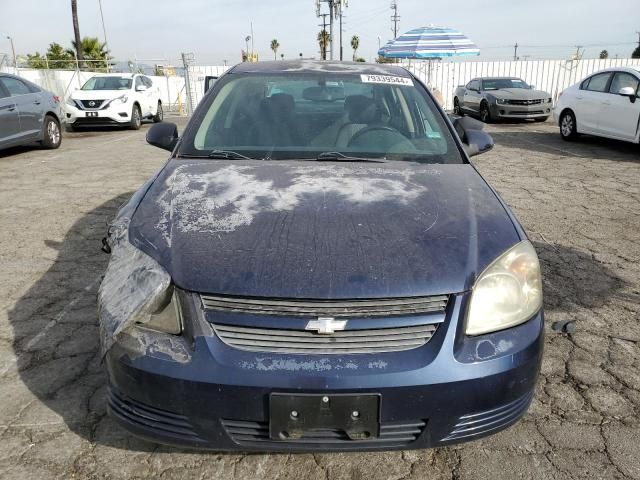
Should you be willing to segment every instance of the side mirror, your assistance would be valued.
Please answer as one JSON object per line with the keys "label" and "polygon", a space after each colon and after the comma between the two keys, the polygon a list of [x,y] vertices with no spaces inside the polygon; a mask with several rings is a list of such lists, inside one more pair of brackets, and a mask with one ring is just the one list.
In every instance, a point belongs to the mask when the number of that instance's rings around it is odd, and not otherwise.
{"label": "side mirror", "polygon": [[619,95],[629,97],[630,101],[634,103],[636,99],[636,94],[635,90],[631,87],[622,87],[618,92]]}
{"label": "side mirror", "polygon": [[492,149],[494,145],[492,137],[483,130],[485,124],[484,123],[469,117],[456,117],[452,119],[455,129],[463,143],[464,150],[470,158],[471,157],[484,153]]}
{"label": "side mirror", "polygon": [[136,91],[141,92],[143,92],[147,90],[147,86],[143,85],[138,85],[140,86],[136,86]]}
{"label": "side mirror", "polygon": [[172,152],[179,139],[177,125],[170,122],[163,122],[154,125],[149,129],[146,135],[146,140],[149,144]]}
{"label": "side mirror", "polygon": [[205,76],[205,78],[204,93],[205,93],[213,87],[216,82],[218,78],[217,76]]}
{"label": "side mirror", "polygon": [[536,88],[535,85],[530,85],[530,89],[533,90]]}

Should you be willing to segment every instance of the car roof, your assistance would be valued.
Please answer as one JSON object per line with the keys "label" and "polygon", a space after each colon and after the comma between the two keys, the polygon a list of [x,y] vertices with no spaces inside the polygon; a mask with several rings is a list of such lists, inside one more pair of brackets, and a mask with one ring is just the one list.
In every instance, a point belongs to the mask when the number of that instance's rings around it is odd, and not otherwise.
{"label": "car roof", "polygon": [[612,67],[600,70],[592,73],[584,77],[585,79],[592,76],[596,74],[610,72],[624,72],[631,73],[636,75],[640,75],[640,66],[635,67]]}
{"label": "car roof", "polygon": [[133,78],[133,77],[138,74],[130,73],[99,73],[92,76],[95,77],[116,77]]}
{"label": "car roof", "polygon": [[479,77],[472,79],[475,80],[523,80],[519,77],[509,76],[502,77],[498,76],[491,76],[489,77]]}
{"label": "car roof", "polygon": [[327,73],[366,74],[389,75],[405,77],[410,77],[411,75],[407,70],[396,65],[384,64],[374,64],[354,62],[324,61],[303,59],[303,60],[282,61],[246,62],[241,63],[232,68],[229,73],[307,73],[322,72]]}

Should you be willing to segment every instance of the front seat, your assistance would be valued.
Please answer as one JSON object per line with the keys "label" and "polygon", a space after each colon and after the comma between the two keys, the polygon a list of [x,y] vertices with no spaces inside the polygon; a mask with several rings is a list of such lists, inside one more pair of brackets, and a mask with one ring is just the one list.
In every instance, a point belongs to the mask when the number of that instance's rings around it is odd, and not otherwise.
{"label": "front seat", "polygon": [[342,125],[337,135],[336,142],[336,148],[341,149],[346,148],[349,144],[350,140],[360,131],[369,126],[382,124],[383,115],[375,101],[367,96],[361,95],[355,95],[345,98],[345,109],[347,112],[349,122]]}
{"label": "front seat", "polygon": [[292,146],[301,145],[301,137],[296,119],[294,97],[288,94],[278,93],[266,98],[261,102],[258,114],[258,121],[253,130],[251,137],[253,144],[257,146]]}

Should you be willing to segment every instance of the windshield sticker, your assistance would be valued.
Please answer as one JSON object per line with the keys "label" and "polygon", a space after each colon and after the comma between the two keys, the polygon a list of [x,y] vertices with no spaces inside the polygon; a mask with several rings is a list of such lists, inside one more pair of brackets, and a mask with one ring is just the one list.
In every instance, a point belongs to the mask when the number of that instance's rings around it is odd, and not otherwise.
{"label": "windshield sticker", "polygon": [[431,139],[438,139],[442,138],[441,134],[438,132],[427,132],[427,137]]}
{"label": "windshield sticker", "polygon": [[363,83],[386,84],[402,85],[407,86],[413,86],[413,82],[410,78],[404,77],[381,75],[370,75],[362,74],[361,79]]}

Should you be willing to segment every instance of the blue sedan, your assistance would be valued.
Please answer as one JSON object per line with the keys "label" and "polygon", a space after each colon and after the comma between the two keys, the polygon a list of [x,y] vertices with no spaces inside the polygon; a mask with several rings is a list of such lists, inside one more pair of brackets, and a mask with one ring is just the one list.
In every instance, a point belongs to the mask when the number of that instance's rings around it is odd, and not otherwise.
{"label": "blue sedan", "polygon": [[513,214],[468,160],[494,145],[478,121],[464,117],[450,121],[421,82],[398,66],[304,61],[239,64],[219,79],[200,104],[181,137],[172,123],[156,124],[147,134],[148,143],[172,151],[169,161],[120,210],[103,242],[103,249],[112,255],[99,293],[101,342],[109,378],[108,412],[129,432],[162,443],[216,450],[269,451],[329,451],[424,448],[478,439],[512,425],[525,413],[533,397],[543,351],[542,284],[537,254]]}
{"label": "blue sedan", "polygon": [[55,149],[60,146],[62,137],[60,125],[61,113],[59,97],[18,76],[6,74],[0,74],[0,149],[37,143],[46,148]]}

